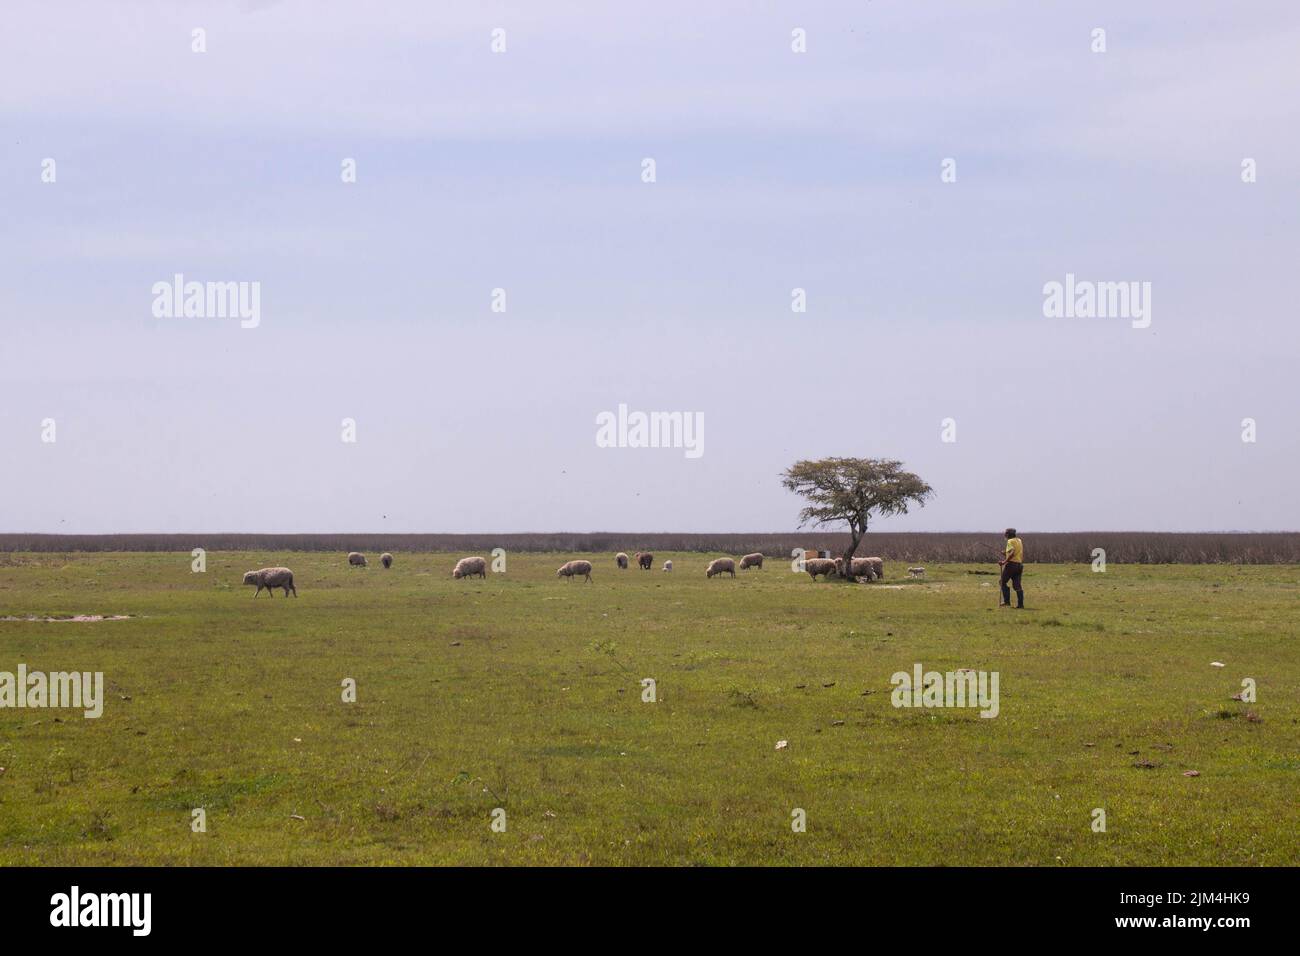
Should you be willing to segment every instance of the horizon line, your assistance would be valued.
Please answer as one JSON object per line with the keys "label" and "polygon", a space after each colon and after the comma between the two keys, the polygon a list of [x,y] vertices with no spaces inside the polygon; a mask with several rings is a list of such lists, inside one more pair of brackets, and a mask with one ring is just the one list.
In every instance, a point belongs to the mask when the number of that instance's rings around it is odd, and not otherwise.
{"label": "horizon line", "polygon": [[[543,531],[396,531],[388,530],[366,531],[351,530],[305,531],[117,531],[110,532],[42,531],[0,531],[0,538],[23,536],[70,537],[174,536],[232,536],[239,535],[262,536],[380,536],[385,535],[465,537],[499,535],[505,536],[594,535],[632,536],[641,535],[725,536],[773,536],[835,534],[849,535],[849,531],[825,529],[820,530],[796,529],[787,531],[567,531],[563,530]],[[1037,530],[1021,532],[1030,535],[1088,534],[1241,535],[1300,534],[1298,530],[1215,530],[1083,529],[1079,530]],[[900,535],[1003,534],[1002,529],[990,530],[892,531],[866,531],[864,535],[879,534]]]}

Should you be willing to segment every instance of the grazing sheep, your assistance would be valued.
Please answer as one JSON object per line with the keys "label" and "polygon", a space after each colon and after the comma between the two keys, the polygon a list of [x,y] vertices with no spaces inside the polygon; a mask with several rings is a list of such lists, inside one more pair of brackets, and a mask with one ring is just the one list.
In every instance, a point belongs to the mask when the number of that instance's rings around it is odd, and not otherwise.
{"label": "grazing sheep", "polygon": [[662,570],[665,572],[671,572],[673,568],[673,562],[670,560],[666,560]]}
{"label": "grazing sheep", "polygon": [[711,579],[714,576],[729,572],[734,579],[736,570],[735,561],[729,558],[720,558],[712,561],[708,566],[706,570],[706,577]]}
{"label": "grazing sheep", "polygon": [[[852,576],[855,578],[864,578],[868,581],[872,581],[879,578],[879,573],[875,562],[870,558],[858,558],[856,557],[852,559],[851,566]],[[843,572],[842,559],[838,565],[841,575]]]}
{"label": "grazing sheep", "polygon": [[653,553],[645,552],[637,552],[635,557],[641,570],[651,570],[654,558]]}
{"label": "grazing sheep", "polygon": [[483,557],[466,557],[459,560],[453,570],[453,578],[458,579],[476,576],[486,579],[487,563]]}
{"label": "grazing sheep", "polygon": [[629,558],[627,554],[623,552],[616,553],[616,563],[618,568],[624,570],[628,569],[629,565]]}
{"label": "grazing sheep", "polygon": [[814,581],[820,575],[828,578],[832,575],[839,573],[836,559],[810,558],[804,561],[804,569]]}
{"label": "grazing sheep", "polygon": [[751,553],[742,557],[739,566],[740,570],[744,570],[752,567],[756,567],[761,570],[763,565],[764,556],[760,553]]}
{"label": "grazing sheep", "polygon": [[[851,563],[851,573],[853,578],[864,578],[869,581],[878,580],[883,576],[883,561],[877,557],[864,557],[860,558],[854,557]],[[834,558],[838,575],[844,576],[844,570],[843,557]]]}
{"label": "grazing sheep", "polygon": [[348,555],[348,562],[350,566],[354,566],[367,567],[367,562],[365,557],[363,554],[356,552],[350,552]]}
{"label": "grazing sheep", "polygon": [[910,577],[917,578],[924,578],[926,570],[924,567],[912,567],[907,570]]}
{"label": "grazing sheep", "polygon": [[584,560],[572,560],[560,567],[557,571],[557,576],[569,579],[576,575],[584,575],[587,582],[591,582],[591,576],[592,566],[591,562]]}
{"label": "grazing sheep", "polygon": [[383,568],[387,569],[391,568],[393,560],[391,553],[383,553],[380,558]]}
{"label": "grazing sheep", "polygon": [[268,595],[273,597],[273,588],[283,588],[287,598],[292,590],[293,597],[297,597],[292,570],[282,567],[273,567],[245,573],[243,580],[244,585],[254,584],[258,586],[254,598],[258,596],[263,588],[268,589]]}

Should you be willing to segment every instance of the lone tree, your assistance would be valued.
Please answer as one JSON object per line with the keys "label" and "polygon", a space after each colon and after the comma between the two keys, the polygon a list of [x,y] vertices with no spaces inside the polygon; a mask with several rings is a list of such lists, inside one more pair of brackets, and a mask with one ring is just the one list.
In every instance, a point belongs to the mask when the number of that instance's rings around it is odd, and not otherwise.
{"label": "lone tree", "polygon": [[811,502],[800,513],[800,524],[824,525],[847,521],[851,537],[849,546],[843,556],[845,576],[852,578],[852,559],[873,515],[884,516],[907,513],[911,504],[922,506],[934,493],[930,485],[913,473],[905,471],[899,461],[887,459],[831,458],[798,461],[782,474],[782,485]]}

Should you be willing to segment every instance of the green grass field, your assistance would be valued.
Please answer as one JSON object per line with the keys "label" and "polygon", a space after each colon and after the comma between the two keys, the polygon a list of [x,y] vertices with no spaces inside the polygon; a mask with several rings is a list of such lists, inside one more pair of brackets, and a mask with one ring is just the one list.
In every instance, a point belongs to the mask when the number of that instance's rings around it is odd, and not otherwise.
{"label": "green grass field", "polygon": [[[206,573],[194,574],[188,553],[0,555],[0,616],[126,614],[131,619],[91,623],[0,621],[0,670],[103,671],[106,711],[97,721],[72,710],[0,709],[0,864],[774,864],[1281,865],[1300,863],[1300,568],[1289,566],[1027,566],[1028,611],[997,610],[995,580],[966,565],[931,566],[926,582],[903,581],[904,564],[888,564],[885,584],[816,583],[771,559],[766,570],[706,581],[704,554],[657,554],[655,571],[616,571],[612,555],[596,555],[593,584],[557,581],[553,570],[570,555],[510,555],[508,574],[453,582],[454,555],[397,554],[395,568],[348,569],[342,554],[209,553]],[[893,708],[890,676],[920,663],[927,669],[999,671],[1000,715],[988,720],[974,710]],[[239,584],[244,570],[282,563],[294,568],[300,597],[268,599]],[[1258,683],[1257,703],[1232,701],[1248,676]],[[658,702],[642,702],[642,677],[656,680]],[[207,832],[191,832],[192,809],[205,808]],[[356,679],[358,702],[342,702],[343,679]],[[792,832],[793,809],[806,810],[807,832]],[[490,829],[495,807],[506,809],[506,832]],[[1093,808],[1105,809],[1107,832],[1093,832]]]}

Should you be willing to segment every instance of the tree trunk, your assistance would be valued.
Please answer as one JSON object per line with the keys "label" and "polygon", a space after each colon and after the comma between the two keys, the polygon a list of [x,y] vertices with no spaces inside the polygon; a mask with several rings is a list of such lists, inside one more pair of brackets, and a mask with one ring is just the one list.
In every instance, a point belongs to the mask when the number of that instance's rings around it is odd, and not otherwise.
{"label": "tree trunk", "polygon": [[862,532],[855,528],[851,528],[851,539],[849,547],[843,556],[843,576],[847,579],[851,581],[855,580],[852,570],[852,561],[862,536]]}

